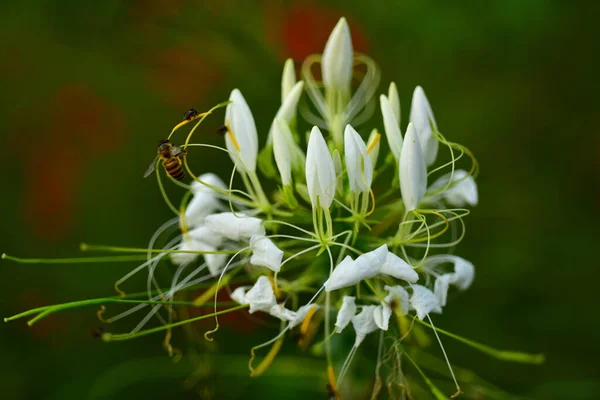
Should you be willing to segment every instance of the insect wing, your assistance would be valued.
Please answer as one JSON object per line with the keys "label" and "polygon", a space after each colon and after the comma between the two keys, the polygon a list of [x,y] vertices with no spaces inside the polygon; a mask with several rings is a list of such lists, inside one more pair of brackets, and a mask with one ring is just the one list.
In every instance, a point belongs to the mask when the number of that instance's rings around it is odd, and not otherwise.
{"label": "insect wing", "polygon": [[157,155],[147,169],[144,175],[144,178],[147,178],[155,169],[159,156]]}

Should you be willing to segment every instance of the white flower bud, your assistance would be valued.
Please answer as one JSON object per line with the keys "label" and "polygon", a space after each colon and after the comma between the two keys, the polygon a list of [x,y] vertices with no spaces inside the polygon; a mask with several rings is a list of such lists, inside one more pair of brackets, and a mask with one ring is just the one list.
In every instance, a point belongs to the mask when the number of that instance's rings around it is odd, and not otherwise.
{"label": "white flower bud", "polygon": [[248,217],[242,214],[234,214],[230,212],[209,215],[205,220],[206,226],[213,231],[226,238],[235,241],[248,240],[253,236],[265,236],[265,231],[261,219],[253,217]]}
{"label": "white flower bud", "polygon": [[378,129],[373,129],[370,134],[369,138],[367,142],[367,149],[370,157],[373,171],[375,168],[377,163],[380,150],[380,145],[381,141],[380,140],[381,136],[377,130]]}
{"label": "white flower bud", "polygon": [[421,86],[417,86],[413,93],[410,116],[410,121],[414,126],[419,138],[423,156],[427,166],[432,165],[435,161],[437,155],[439,144],[435,138],[431,126],[432,124],[437,130],[437,127],[433,113],[424,91]]}
{"label": "white flower bud", "polygon": [[310,136],[307,148],[306,165],[306,181],[309,194],[313,208],[318,206],[324,209],[329,209],[335,195],[336,183],[336,179],[334,163],[326,143],[318,127],[313,127]]}
{"label": "white flower bud", "polygon": [[296,83],[296,77],[294,61],[290,58],[285,61],[282,77],[281,86],[281,101],[283,104],[286,98],[287,98],[293,87]]}
{"label": "white flower bud", "polygon": [[253,236],[250,240],[251,249],[253,253],[250,260],[250,263],[255,265],[267,267],[268,268],[275,272],[279,272],[281,265],[284,252],[278,248],[270,239],[264,236]]}
{"label": "white flower bud", "polygon": [[[234,163],[237,162],[238,156],[241,161],[238,165],[241,170],[252,173],[255,173],[258,153],[258,140],[256,127],[253,116],[242,94],[238,89],[234,89],[231,93],[229,100],[233,102],[226,107],[225,123],[229,125],[232,132],[225,135],[226,147]],[[232,140],[231,135],[235,138]]]}
{"label": "white flower bud", "polygon": [[339,310],[337,316],[335,324],[336,329],[336,333],[341,333],[345,327],[349,324],[356,313],[357,309],[355,302],[355,297],[351,296],[344,296],[342,305]]}
{"label": "white flower bud", "polygon": [[364,192],[369,193],[373,177],[373,166],[365,144],[360,136],[351,125],[346,125],[344,137],[344,145],[346,168],[350,185],[350,190],[354,193]]}
{"label": "white flower bud", "polygon": [[406,212],[411,211],[417,208],[426,191],[427,173],[425,163],[421,152],[421,148],[418,137],[412,123],[409,123],[401,152],[399,166],[399,176],[402,199],[406,207]]}
{"label": "white flower bud", "polygon": [[383,118],[385,133],[392,153],[397,161],[400,160],[400,157],[403,146],[403,140],[399,124],[395,116],[389,101],[385,95],[380,95],[380,104]]}
{"label": "white flower bud", "polygon": [[323,83],[326,89],[349,91],[352,79],[353,65],[353,52],[352,41],[349,28],[345,18],[341,18],[331,33],[327,42],[321,59]]}
{"label": "white flower bud", "polygon": [[400,102],[398,93],[396,85],[394,82],[391,82],[388,91],[388,98],[390,107],[394,115],[399,127],[401,124],[401,113]]}

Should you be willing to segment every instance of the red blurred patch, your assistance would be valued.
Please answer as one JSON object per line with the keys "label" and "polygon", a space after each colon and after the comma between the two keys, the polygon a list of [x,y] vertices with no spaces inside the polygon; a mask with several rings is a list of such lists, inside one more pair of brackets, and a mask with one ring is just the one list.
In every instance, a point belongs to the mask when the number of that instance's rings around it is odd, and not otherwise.
{"label": "red blurred patch", "polygon": [[[267,42],[274,44],[281,54],[283,59],[290,57],[297,61],[301,61],[311,54],[322,53],[329,35],[339,19],[345,15],[341,11],[314,4],[297,3],[286,9],[276,8],[269,3],[265,11]],[[368,49],[366,35],[351,18],[346,17],[350,27],[354,50],[358,52],[364,52]]]}
{"label": "red blurred patch", "polygon": [[61,87],[50,102],[45,124],[37,128],[44,130],[42,139],[33,139],[28,147],[25,169],[25,199],[24,203],[26,221],[37,235],[46,240],[55,241],[66,235],[72,226],[72,219],[75,202],[77,185],[82,177],[81,172],[88,160],[95,156],[105,154],[121,147],[125,139],[125,122],[121,113],[97,95],[88,87],[72,84]]}
{"label": "red blurred patch", "polygon": [[223,77],[223,73],[220,67],[211,60],[212,55],[207,52],[202,53],[194,48],[181,46],[168,49],[152,54],[148,62],[150,70],[146,76],[150,86],[162,94],[166,102],[173,106],[183,109],[189,108],[210,91]]}

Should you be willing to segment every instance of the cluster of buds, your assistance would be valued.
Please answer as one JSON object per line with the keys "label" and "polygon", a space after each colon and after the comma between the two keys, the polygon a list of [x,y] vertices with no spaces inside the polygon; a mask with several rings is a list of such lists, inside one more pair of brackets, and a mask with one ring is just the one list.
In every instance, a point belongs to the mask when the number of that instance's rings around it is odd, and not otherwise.
{"label": "cluster of buds", "polygon": [[[297,79],[293,60],[286,61],[282,76],[281,105],[271,124],[264,147],[260,148],[256,124],[251,110],[240,90],[233,89],[228,102],[178,124],[169,138],[183,126],[197,120],[186,139],[181,161],[194,181],[189,185],[170,179],[187,190],[179,207],[175,207],[164,190],[160,170],[156,174],[163,197],[176,215],[157,230],[150,241],[145,262],[116,282],[117,290],[129,277],[146,270],[148,300],[105,321],[112,322],[148,307],[151,311],[127,334],[103,333],[104,341],[124,340],[159,331],[167,331],[166,347],[172,352],[170,341],[171,328],[203,318],[217,318],[221,314],[245,309],[280,321],[281,327],[272,340],[254,347],[251,352],[273,343],[271,351],[255,369],[250,362],[253,377],[259,375],[270,365],[290,330],[300,330],[305,344],[322,332],[322,338],[311,347],[313,353],[326,356],[330,392],[339,397],[343,379],[352,366],[352,357],[370,333],[379,332],[375,393],[381,389],[380,369],[393,352],[397,360],[404,356],[424,375],[409,354],[411,347],[424,344],[427,326],[442,345],[429,314],[443,312],[451,286],[464,292],[474,279],[473,263],[451,253],[465,234],[464,218],[478,201],[476,181],[477,163],[467,148],[448,140],[440,133],[425,91],[418,85],[413,92],[408,124],[402,134],[400,99],[395,83],[376,100],[380,74],[375,61],[363,54],[354,54],[348,23],[343,17],[333,30],[322,54],[309,56],[302,65],[301,81]],[[196,176],[187,165],[195,147],[201,147],[205,155],[214,149],[227,153],[234,165],[227,184],[211,172]],[[225,104],[225,147],[193,142],[192,136],[204,119]],[[173,310],[190,290],[206,286],[210,287],[189,305],[214,304],[214,312],[191,319],[173,322]],[[393,363],[387,381],[388,390],[410,393],[408,381],[398,363]],[[389,149],[387,155],[377,127],[362,136],[358,129],[371,122],[379,103],[382,124]],[[156,271],[164,258],[177,266],[168,285],[160,285]],[[355,339],[346,356],[339,357],[341,344],[351,322]],[[233,307],[223,308],[216,295],[226,288]],[[159,249],[154,246],[175,227],[178,232]],[[459,394],[460,388],[442,346],[446,362]],[[144,329],[154,315],[163,325]],[[468,158],[467,169],[457,169],[459,159]],[[320,81],[312,72],[320,64]],[[386,348],[384,338],[392,338],[392,345]],[[204,335],[210,341],[216,329]],[[439,397],[439,390],[430,384],[433,393]],[[309,101],[301,99],[306,91]]]}

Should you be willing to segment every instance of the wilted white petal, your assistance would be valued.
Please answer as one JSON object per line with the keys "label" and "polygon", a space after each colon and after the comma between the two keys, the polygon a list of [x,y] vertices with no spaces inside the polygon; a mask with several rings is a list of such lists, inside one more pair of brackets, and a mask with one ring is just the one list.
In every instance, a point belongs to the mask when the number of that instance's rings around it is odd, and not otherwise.
{"label": "wilted white petal", "polygon": [[269,312],[269,314],[281,320],[286,321],[293,321],[297,318],[297,313],[286,308],[283,305],[277,304],[273,306],[272,306]]}
{"label": "wilted white petal", "polygon": [[446,306],[447,298],[447,294],[451,278],[451,274],[444,274],[437,277],[435,281],[434,288],[434,293],[439,303],[442,307]]}
{"label": "wilted white petal", "polygon": [[314,304],[309,304],[311,305],[306,305],[302,306],[296,311],[296,315],[294,319],[290,322],[289,327],[290,328],[292,328],[302,323],[306,317],[309,312],[313,309],[316,311],[318,309],[318,305]]}
{"label": "wilted white petal", "polygon": [[405,204],[407,212],[416,209],[426,190],[427,174],[425,163],[422,155],[418,137],[412,123],[409,123],[401,152],[399,166],[399,176],[402,198]]}
{"label": "wilted white petal", "polygon": [[201,225],[189,231],[188,234],[192,239],[205,243],[214,247],[219,247],[222,242],[222,237],[217,233],[210,229],[205,225]]}
{"label": "wilted white petal", "polygon": [[350,89],[353,69],[353,50],[350,32],[347,22],[345,18],[341,18],[330,35],[325,47],[321,60],[323,82],[326,89],[343,90],[345,91]]}
{"label": "wilted white petal", "polygon": [[234,89],[231,93],[229,100],[233,102],[226,107],[225,123],[228,123],[232,133],[239,146],[239,150],[232,140],[229,134],[225,135],[226,146],[233,161],[235,163],[238,157],[241,161],[237,166],[246,172],[255,172],[258,152],[258,140],[256,127],[253,116],[242,94],[238,89]]}
{"label": "wilted white petal", "polygon": [[389,305],[391,305],[395,302],[397,304],[396,311],[402,316],[407,314],[410,308],[409,298],[409,294],[403,287],[398,285],[394,286],[390,286],[386,285],[384,288],[388,293],[384,301]]}
{"label": "wilted white petal", "polygon": [[443,263],[450,263],[454,264],[454,273],[448,273],[451,277],[449,282],[462,290],[468,289],[472,283],[474,278],[474,267],[472,263],[465,259],[454,255],[443,254],[441,255],[437,255],[431,256],[426,259],[424,264],[426,269],[431,269]]}
{"label": "wilted white petal", "polygon": [[411,283],[414,283],[418,281],[418,275],[416,271],[407,263],[402,259],[394,254],[388,251],[385,262],[382,267],[381,272],[382,273],[395,277],[395,278],[404,280]]}
{"label": "wilted white petal", "polygon": [[367,142],[367,148],[371,161],[373,171],[376,166],[379,154],[381,141],[380,140],[381,136],[378,132],[377,129],[373,129],[370,134],[369,138]]}
{"label": "wilted white petal", "polygon": [[291,91],[293,87],[296,83],[296,76],[294,63],[293,59],[290,58],[285,61],[282,77],[281,86],[281,102],[283,103]]}
{"label": "wilted white petal", "polygon": [[436,297],[432,291],[421,285],[416,284],[412,286],[413,290],[413,294],[410,298],[410,302],[411,308],[417,312],[417,317],[422,320],[431,312],[441,313],[442,311],[441,307]]}
{"label": "wilted white petal", "polygon": [[[219,202],[218,195],[213,189],[194,180],[191,185],[191,190],[194,194],[192,198],[186,207],[185,214],[186,224],[190,227],[198,226],[202,224],[205,217],[221,207]],[[225,189],[224,183],[215,175],[211,173],[200,175],[199,179],[209,185],[224,189]]]}
{"label": "wilted white petal", "polygon": [[275,304],[276,306],[276,300],[271,283],[267,276],[261,275],[254,285],[246,294],[245,299],[250,306],[249,313],[253,313],[256,311],[263,311],[268,313]]}
{"label": "wilted white petal", "polygon": [[329,278],[324,284],[326,292],[336,290],[353,285],[363,280],[368,279],[379,274],[385,261],[388,247],[384,245],[372,251],[364,254],[353,261],[351,257],[347,256],[333,271]]}
{"label": "wilted white petal", "polygon": [[265,236],[265,230],[262,224],[262,220],[258,218],[245,216],[242,214],[234,214],[230,212],[225,212],[223,213],[213,214],[206,217],[205,222],[208,228],[226,238],[234,241],[247,240],[254,236]]}
{"label": "wilted white petal", "polygon": [[[180,265],[191,262],[197,259],[200,254],[188,253],[171,253],[170,257],[173,263]],[[199,246],[199,242],[194,240],[187,235],[184,235],[181,243],[178,250],[185,251],[200,251]]]}
{"label": "wilted white petal", "polygon": [[[226,263],[228,255],[226,254],[203,254],[208,268],[212,276],[217,276]],[[198,242],[197,246],[200,251],[212,252],[216,251],[216,248],[202,242]]]}
{"label": "wilted white petal", "polygon": [[401,113],[400,102],[398,93],[396,85],[394,82],[391,82],[388,91],[388,99],[390,107],[395,117],[398,124],[401,125]]}
{"label": "wilted white petal", "polygon": [[403,140],[399,124],[388,99],[385,95],[380,95],[380,104],[383,118],[385,133],[392,153],[397,161],[400,160],[402,148],[403,148]]}
{"label": "wilted white petal", "polygon": [[354,329],[356,333],[356,338],[354,346],[358,347],[364,339],[369,333],[373,332],[378,329],[377,325],[374,318],[374,312],[377,306],[371,305],[367,306],[363,306],[361,312],[352,318],[352,322]]}
{"label": "wilted white petal", "polygon": [[319,206],[325,209],[329,208],[335,195],[336,181],[336,177],[334,163],[326,143],[318,127],[313,127],[310,136],[307,148],[306,165],[306,181],[309,194],[313,208]]}
{"label": "wilted white petal", "polygon": [[344,296],[342,304],[338,312],[335,324],[336,329],[336,333],[341,333],[345,327],[349,324],[353,317],[356,313],[357,309],[355,302],[355,297],[351,296]]}
{"label": "wilted white petal", "polygon": [[243,304],[248,304],[248,302],[246,298],[246,292],[248,288],[249,287],[238,287],[231,293],[230,298],[240,304],[245,305]]}
{"label": "wilted white petal", "polygon": [[417,86],[413,93],[410,116],[410,122],[414,125],[417,132],[425,161],[428,166],[434,163],[437,155],[439,143],[434,136],[431,127],[431,123],[437,130],[437,127],[432,110],[423,90],[421,86]]}
{"label": "wilted white petal", "polygon": [[371,186],[373,175],[373,168],[370,156],[367,151],[367,147],[360,136],[351,125],[346,125],[344,136],[344,147],[345,153],[346,167],[350,185],[350,190],[355,193],[365,192],[369,192]]}
{"label": "wilted white petal", "polygon": [[380,329],[387,331],[389,324],[389,320],[392,314],[392,310],[386,302],[383,302],[375,308],[373,312],[373,317],[376,325]]}
{"label": "wilted white petal", "polygon": [[250,245],[252,252],[250,263],[259,266],[264,266],[275,272],[279,272],[283,256],[283,251],[278,248],[270,239],[264,236],[253,236],[250,240]]}
{"label": "wilted white petal", "polygon": [[[462,207],[466,205],[476,206],[478,203],[478,192],[476,183],[472,176],[468,175],[467,171],[463,170],[455,170],[451,181],[455,182],[460,181],[447,189],[442,193],[434,197],[443,197],[451,205],[458,207]],[[428,189],[428,193],[444,187],[449,183],[452,173],[449,173],[437,179]]]}

